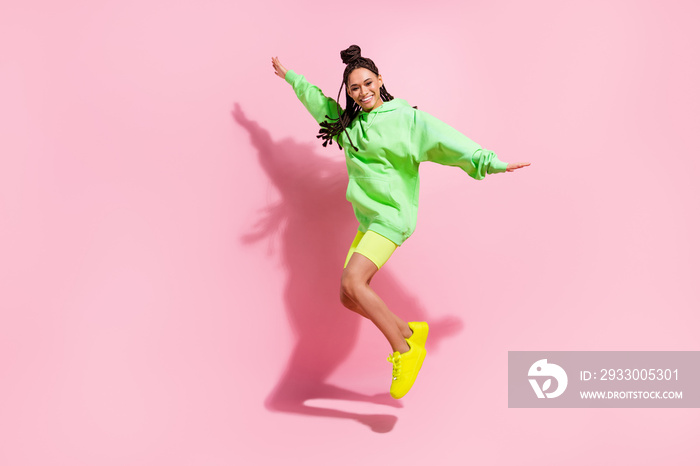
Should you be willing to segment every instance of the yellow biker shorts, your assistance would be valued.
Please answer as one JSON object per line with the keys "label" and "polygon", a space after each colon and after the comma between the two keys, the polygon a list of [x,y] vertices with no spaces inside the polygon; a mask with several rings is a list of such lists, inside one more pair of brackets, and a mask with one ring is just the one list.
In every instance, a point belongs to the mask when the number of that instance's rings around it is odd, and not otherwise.
{"label": "yellow biker shorts", "polygon": [[356,252],[368,258],[380,269],[386,263],[398,246],[395,243],[373,231],[369,230],[365,233],[358,231],[348,252],[345,263],[344,268],[346,267],[352,255]]}

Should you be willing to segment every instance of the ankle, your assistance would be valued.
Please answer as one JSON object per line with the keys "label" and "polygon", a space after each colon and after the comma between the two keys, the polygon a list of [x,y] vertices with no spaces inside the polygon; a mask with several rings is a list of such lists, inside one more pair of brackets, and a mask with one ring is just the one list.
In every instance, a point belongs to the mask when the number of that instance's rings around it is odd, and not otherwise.
{"label": "ankle", "polygon": [[410,349],[410,347],[406,341],[404,340],[402,345],[398,345],[397,347],[392,348],[394,352],[398,352],[402,354],[408,352]]}

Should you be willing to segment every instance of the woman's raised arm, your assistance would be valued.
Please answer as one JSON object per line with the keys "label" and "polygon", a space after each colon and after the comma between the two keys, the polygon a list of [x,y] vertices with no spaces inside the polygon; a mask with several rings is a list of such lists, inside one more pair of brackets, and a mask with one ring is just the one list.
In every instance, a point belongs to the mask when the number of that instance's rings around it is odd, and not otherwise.
{"label": "woman's raised arm", "polygon": [[272,57],[272,65],[276,75],[282,78],[292,86],[296,94],[299,99],[309,112],[319,124],[329,119],[336,120],[342,111],[334,100],[324,95],[322,91],[316,86],[310,84],[303,76],[296,73],[292,70],[285,68],[281,63],[277,57]]}

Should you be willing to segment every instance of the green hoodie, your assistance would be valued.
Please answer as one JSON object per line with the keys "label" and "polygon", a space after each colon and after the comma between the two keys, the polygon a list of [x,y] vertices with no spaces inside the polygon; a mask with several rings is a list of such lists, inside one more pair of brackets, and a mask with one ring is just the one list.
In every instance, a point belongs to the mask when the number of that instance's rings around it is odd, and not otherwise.
{"label": "green hoodie", "polygon": [[[460,167],[474,179],[481,180],[488,174],[506,172],[507,163],[500,161],[493,152],[484,150],[477,144],[453,128],[425,112],[412,108],[405,100],[396,98],[384,103],[370,112],[362,112],[350,123],[347,132],[358,151],[353,149],[344,131],[334,139],[344,147],[349,180],[346,199],[351,202],[362,233],[371,230],[400,245],[412,234],[416,227],[419,189],[419,163],[426,161]],[[288,69],[285,79],[293,88],[297,96],[317,122],[321,123],[329,118],[338,118],[338,108],[334,100],[325,96],[319,88],[310,84],[303,76]]]}

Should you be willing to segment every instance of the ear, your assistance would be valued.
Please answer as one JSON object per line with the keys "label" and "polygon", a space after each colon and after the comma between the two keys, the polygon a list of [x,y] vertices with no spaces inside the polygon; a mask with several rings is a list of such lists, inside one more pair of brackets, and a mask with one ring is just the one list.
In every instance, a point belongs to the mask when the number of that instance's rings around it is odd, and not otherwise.
{"label": "ear", "polygon": [[378,75],[377,79],[378,81],[379,86],[377,87],[381,87],[383,84],[383,80],[381,75]]}

